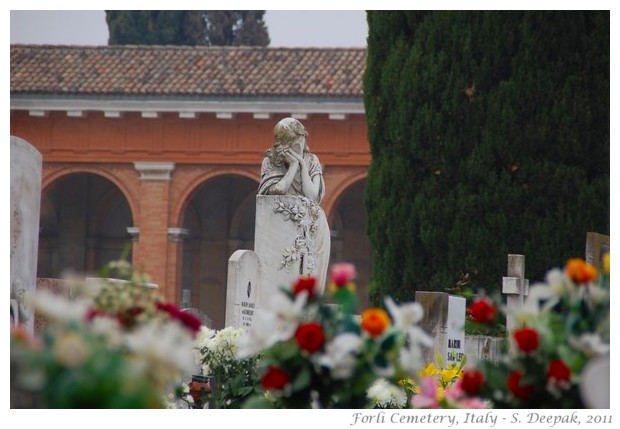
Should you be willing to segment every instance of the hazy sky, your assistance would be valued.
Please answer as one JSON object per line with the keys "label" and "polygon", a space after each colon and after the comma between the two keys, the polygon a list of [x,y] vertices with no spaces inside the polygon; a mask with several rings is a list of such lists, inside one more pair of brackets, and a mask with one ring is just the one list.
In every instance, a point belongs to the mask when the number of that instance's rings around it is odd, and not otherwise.
{"label": "hazy sky", "polygon": [[[348,10],[298,11],[268,10],[264,16],[271,40],[270,47],[365,47],[367,32],[366,16],[363,10]],[[11,10],[10,15],[10,43],[93,45],[107,45],[108,32],[104,11],[21,11]]]}

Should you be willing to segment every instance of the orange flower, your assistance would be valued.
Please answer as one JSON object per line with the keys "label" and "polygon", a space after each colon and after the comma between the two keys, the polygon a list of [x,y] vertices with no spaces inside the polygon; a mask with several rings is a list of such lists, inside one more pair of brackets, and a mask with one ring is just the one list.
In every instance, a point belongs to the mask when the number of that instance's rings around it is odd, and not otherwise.
{"label": "orange flower", "polygon": [[592,265],[580,258],[572,258],[567,261],[565,268],[566,275],[570,278],[576,283],[587,283],[592,280],[596,278],[598,274],[596,268]]}
{"label": "orange flower", "polygon": [[380,336],[390,325],[390,319],[387,313],[383,309],[377,308],[372,308],[364,310],[362,314],[362,320],[361,325],[364,330],[374,337]]}

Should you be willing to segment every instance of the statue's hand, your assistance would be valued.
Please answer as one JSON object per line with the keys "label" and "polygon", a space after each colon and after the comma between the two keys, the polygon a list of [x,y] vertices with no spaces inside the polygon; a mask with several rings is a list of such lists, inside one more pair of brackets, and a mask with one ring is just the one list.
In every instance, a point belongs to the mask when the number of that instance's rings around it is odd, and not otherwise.
{"label": "statue's hand", "polygon": [[301,159],[297,154],[289,149],[288,149],[283,152],[283,155],[286,163],[290,166],[298,165]]}
{"label": "statue's hand", "polygon": [[299,163],[303,165],[304,165],[303,157],[296,152],[288,148],[287,153],[291,156]]}

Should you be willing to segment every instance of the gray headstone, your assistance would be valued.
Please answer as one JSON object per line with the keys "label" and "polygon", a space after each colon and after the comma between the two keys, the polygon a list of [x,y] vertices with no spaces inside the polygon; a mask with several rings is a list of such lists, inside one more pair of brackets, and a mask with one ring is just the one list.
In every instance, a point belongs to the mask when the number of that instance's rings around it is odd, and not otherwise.
{"label": "gray headstone", "polygon": [[24,296],[36,292],[36,280],[38,249],[42,169],[42,156],[34,147],[24,140],[11,135],[10,146],[10,174],[11,178],[10,191],[10,226],[11,242],[10,255],[11,299],[16,299],[18,310],[17,321],[25,325],[30,333],[34,332],[34,318],[31,310],[25,307]]}
{"label": "gray headstone", "polygon": [[415,300],[424,308],[424,316],[420,325],[428,334],[434,338],[434,347],[424,350],[425,364],[436,362],[437,352],[441,357],[445,366],[452,364],[459,364],[462,360],[465,353],[465,335],[464,331],[466,302],[465,298],[454,296],[441,292],[416,291]]}
{"label": "gray headstone", "polygon": [[253,324],[254,316],[258,308],[257,303],[261,288],[262,282],[262,271],[260,262],[256,253],[250,250],[236,250],[229,259],[228,268],[227,291],[225,325],[240,328],[249,329]]}

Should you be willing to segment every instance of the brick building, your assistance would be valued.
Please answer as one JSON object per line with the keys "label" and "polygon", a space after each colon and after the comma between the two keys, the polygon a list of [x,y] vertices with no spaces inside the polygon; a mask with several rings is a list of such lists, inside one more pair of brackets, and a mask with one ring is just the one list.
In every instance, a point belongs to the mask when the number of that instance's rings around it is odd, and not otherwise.
{"label": "brick building", "polygon": [[362,96],[362,78],[367,54],[364,49],[301,49],[226,47],[170,47],[124,46],[100,47],[12,45],[11,50],[11,134],[27,140],[43,154],[43,166],[38,277],[60,277],[65,269],[93,275],[108,261],[118,259],[124,249],[129,248],[129,258],[137,269],[148,274],[168,299],[200,308],[221,328],[224,322],[227,260],[237,248],[253,249],[255,199],[263,153],[273,142],[273,126],[285,116],[300,118],[309,132],[308,144],[323,164],[327,192],[323,204],[332,233],[332,261],[350,261],[358,267],[360,300],[365,304],[370,266],[370,245],[366,235],[366,219],[363,196],[370,158]]}

